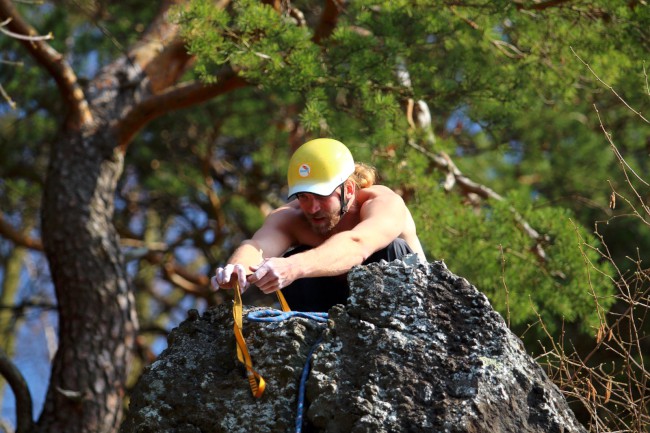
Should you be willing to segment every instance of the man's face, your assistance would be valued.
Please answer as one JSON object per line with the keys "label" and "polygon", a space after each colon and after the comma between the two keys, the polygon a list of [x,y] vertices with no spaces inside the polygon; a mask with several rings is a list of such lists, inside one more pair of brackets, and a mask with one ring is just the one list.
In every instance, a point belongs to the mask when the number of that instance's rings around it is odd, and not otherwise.
{"label": "man's face", "polygon": [[339,222],[341,218],[340,212],[341,210],[339,189],[337,188],[333,193],[328,196],[322,196],[310,193],[300,193],[296,195],[300,206],[312,229],[316,232],[323,235],[328,234]]}

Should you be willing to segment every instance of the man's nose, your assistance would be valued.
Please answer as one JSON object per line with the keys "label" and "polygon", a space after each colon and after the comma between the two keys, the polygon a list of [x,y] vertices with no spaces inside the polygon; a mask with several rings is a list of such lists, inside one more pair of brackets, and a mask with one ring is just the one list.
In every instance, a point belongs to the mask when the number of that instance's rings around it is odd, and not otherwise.
{"label": "man's nose", "polygon": [[319,201],[314,198],[316,197],[309,197],[309,200],[307,204],[306,209],[308,213],[313,214],[317,212],[321,209]]}

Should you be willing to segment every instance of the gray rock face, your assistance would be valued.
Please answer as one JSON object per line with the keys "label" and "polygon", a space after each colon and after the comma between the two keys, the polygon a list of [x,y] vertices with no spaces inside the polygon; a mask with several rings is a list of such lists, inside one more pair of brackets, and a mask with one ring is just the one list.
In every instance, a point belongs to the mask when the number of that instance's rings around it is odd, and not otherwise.
{"label": "gray rock face", "polygon": [[323,338],[312,356],[312,369],[307,381],[303,431],[328,433],[437,432],[587,432],[576,420],[562,395],[532,358],[526,354],[519,339],[510,332],[500,315],[493,310],[486,297],[466,280],[451,273],[442,262],[412,265],[396,261],[357,267],[349,273],[351,294],[347,305],[333,307],[327,325],[297,316],[281,322],[262,323],[244,319],[244,333],[256,369],[267,381],[266,393],[259,399],[253,398],[241,366],[236,358],[231,307],[222,306],[208,311],[201,317],[195,312],[169,335],[169,346],[142,376],[132,394],[129,412],[122,428],[123,433],[163,432],[295,432],[298,386],[307,355],[318,339]]}

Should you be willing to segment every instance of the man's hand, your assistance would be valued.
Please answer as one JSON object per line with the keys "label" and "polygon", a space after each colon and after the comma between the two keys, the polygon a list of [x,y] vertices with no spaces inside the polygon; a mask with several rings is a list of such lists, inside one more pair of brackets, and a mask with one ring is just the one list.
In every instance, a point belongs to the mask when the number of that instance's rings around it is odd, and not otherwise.
{"label": "man's hand", "polygon": [[214,290],[218,290],[221,288],[226,288],[231,289],[235,287],[235,282],[239,280],[239,286],[242,293],[250,286],[246,278],[246,272],[244,266],[240,264],[229,264],[224,267],[216,268],[215,275],[211,280],[211,285]]}
{"label": "man's hand", "polygon": [[296,279],[290,260],[286,258],[272,258],[264,261],[260,264],[256,266],[251,266],[250,269],[253,273],[247,277],[248,283],[256,285],[263,293],[268,294],[272,293],[289,285]]}

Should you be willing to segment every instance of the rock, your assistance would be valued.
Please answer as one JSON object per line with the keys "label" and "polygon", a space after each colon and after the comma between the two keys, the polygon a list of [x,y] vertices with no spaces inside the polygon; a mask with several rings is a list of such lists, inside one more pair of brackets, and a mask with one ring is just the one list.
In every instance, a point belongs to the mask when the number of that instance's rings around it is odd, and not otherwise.
{"label": "rock", "polygon": [[266,391],[260,399],[254,399],[236,356],[231,308],[223,305],[207,311],[198,319],[194,313],[170,334],[168,347],[143,374],[132,393],[129,411],[121,429],[122,433],[183,432],[295,432],[297,396],[301,373],[310,350],[322,338],[313,355],[311,372],[306,383],[307,402],[305,406],[303,431],[328,433],[459,432],[587,432],[576,420],[561,393],[524,349],[522,343],[507,327],[501,316],[493,310],[487,298],[466,280],[451,273],[442,262],[410,265],[400,261],[355,267],[349,274],[351,293],[347,305],[331,308],[327,325],[306,318],[294,317],[282,322],[262,323],[244,319],[244,334],[256,369],[267,381]]}

